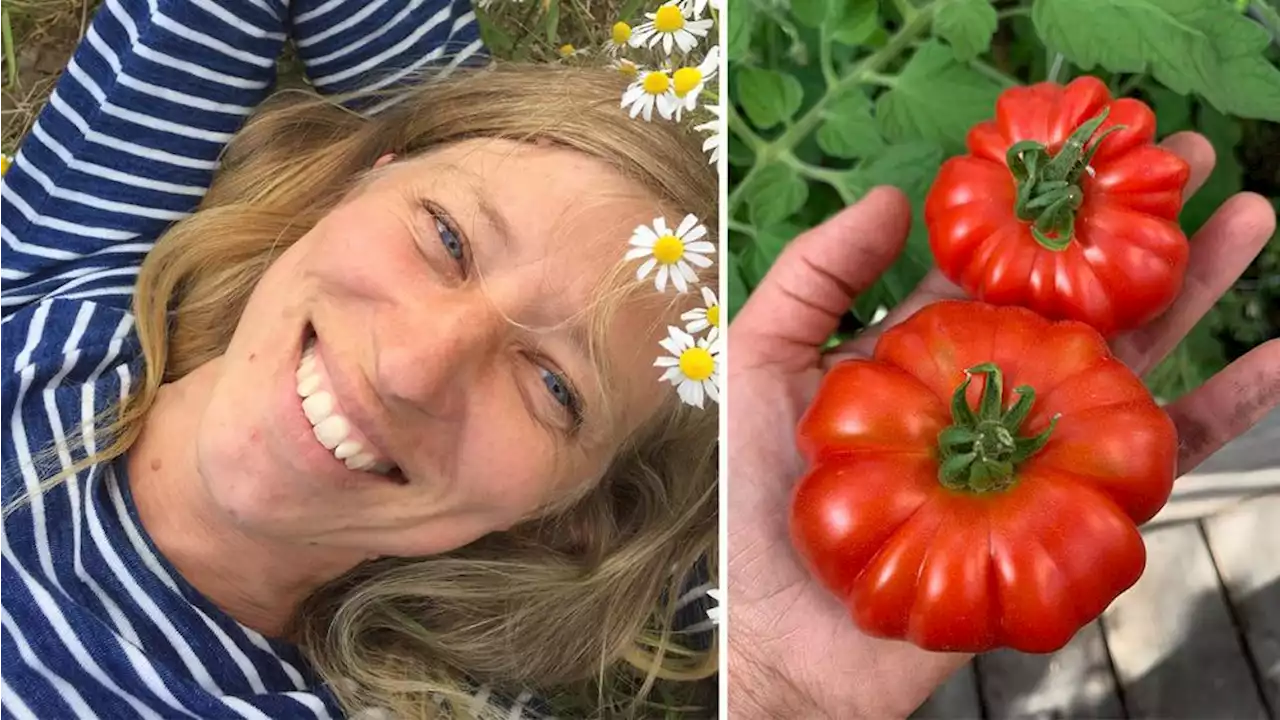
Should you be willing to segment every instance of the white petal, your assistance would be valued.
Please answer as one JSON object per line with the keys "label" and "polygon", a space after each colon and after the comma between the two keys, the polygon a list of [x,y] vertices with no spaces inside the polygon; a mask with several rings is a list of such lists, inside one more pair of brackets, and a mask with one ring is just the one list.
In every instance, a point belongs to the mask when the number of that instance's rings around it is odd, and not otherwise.
{"label": "white petal", "polygon": [[659,237],[649,225],[641,225],[636,228],[633,234],[633,241],[637,238],[643,241],[645,247],[652,247]]}
{"label": "white petal", "polygon": [[[680,320],[695,320],[699,318],[705,318],[707,312],[706,308],[696,308],[680,315]],[[704,293],[707,289],[703,287],[702,289]],[[691,330],[688,332],[695,332]]]}
{"label": "white petal", "polygon": [[[671,275],[673,282],[678,293],[682,294],[688,292],[688,285],[682,272],[676,272],[672,271]],[[682,270],[688,266],[683,263],[680,263],[676,265],[678,269]]]}
{"label": "white petal", "polygon": [[697,38],[691,33],[683,29],[671,34],[675,36],[675,42],[682,52],[687,53],[697,45]]}
{"label": "white petal", "polygon": [[[705,286],[701,288],[701,293],[705,304],[707,308],[719,305],[714,291],[710,288]],[[706,310],[704,309],[701,311],[705,314]]]}
{"label": "white petal", "polygon": [[674,338],[669,335],[669,336],[659,341],[660,346],[666,350],[678,361],[678,357],[685,348],[682,348],[678,338]]}
{"label": "white petal", "polygon": [[656,101],[659,113],[666,119],[671,119],[675,113],[678,104],[673,95],[664,94],[656,97]]}
{"label": "white petal", "polygon": [[[690,283],[694,283],[698,282],[698,278],[692,267],[682,259],[676,266],[682,276]],[[673,275],[677,274],[673,270]]]}
{"label": "white petal", "polygon": [[673,384],[678,384],[683,376],[679,367],[674,367],[667,369],[659,379],[660,382],[665,381],[670,382]]}
{"label": "white petal", "polygon": [[657,258],[651,258],[638,268],[636,276],[637,281],[643,280],[653,269],[657,264]]}
{"label": "white petal", "polygon": [[701,408],[703,407],[703,390],[700,383],[691,381],[686,381],[679,384],[678,393],[682,400],[688,404]]}
{"label": "white petal", "polygon": [[652,112],[654,104],[653,96],[647,95],[642,99],[643,107],[643,113],[642,113],[644,120],[648,122],[652,120]]}
{"label": "white petal", "polygon": [[679,344],[681,351],[695,347],[695,340],[690,334],[686,333],[679,328],[674,326],[668,326],[669,337],[676,340]]}
{"label": "white petal", "polygon": [[663,356],[656,359],[654,363],[654,367],[671,367],[678,366],[679,362],[679,358],[674,357]]}
{"label": "white petal", "polygon": [[656,232],[660,235],[665,235],[670,234],[670,230],[667,225],[664,217],[659,217],[654,219],[653,225]]}
{"label": "white petal", "polygon": [[669,273],[669,266],[664,264],[659,267],[657,273],[655,286],[658,291],[661,292],[665,291],[667,281]]}
{"label": "white petal", "polygon": [[[707,233],[706,227],[702,225],[691,228],[691,231],[687,231],[688,234],[681,236],[682,241],[687,244],[692,243],[704,237]],[[692,214],[685,219],[692,218],[695,224],[697,223],[697,219]]]}
{"label": "white petal", "polygon": [[704,78],[704,80],[709,79],[718,71],[719,65],[719,45],[714,45],[707,53],[703,62],[698,66]]}
{"label": "white petal", "polygon": [[624,93],[622,97],[622,106],[627,106],[645,94],[643,87],[638,82],[629,87]]}
{"label": "white petal", "polygon": [[686,234],[696,226],[698,222],[698,218],[693,214],[687,214],[682,220],[676,231],[677,236],[686,242],[698,239],[691,237],[686,237]]}
{"label": "white petal", "polygon": [[683,29],[698,36],[705,36],[714,23],[709,19],[690,21],[686,23]]}
{"label": "white petal", "polygon": [[652,248],[633,248],[626,253],[624,257],[625,260],[632,260],[652,255]]}
{"label": "white petal", "polygon": [[685,244],[685,251],[700,254],[714,254],[716,250],[715,246],[707,241],[701,241]]}
{"label": "white petal", "polygon": [[709,267],[713,264],[713,261],[701,254],[690,252],[685,252],[682,262],[686,260],[696,266],[704,268]]}
{"label": "white petal", "polygon": [[712,401],[718,403],[719,401],[719,393],[715,382],[708,380],[702,382],[702,387]]}
{"label": "white petal", "polygon": [[701,332],[703,330],[710,327],[710,323],[704,318],[697,319],[687,325],[686,330],[691,333]]}
{"label": "white petal", "polygon": [[635,101],[631,109],[629,114],[632,119],[636,118],[640,113],[643,107],[646,96]]}

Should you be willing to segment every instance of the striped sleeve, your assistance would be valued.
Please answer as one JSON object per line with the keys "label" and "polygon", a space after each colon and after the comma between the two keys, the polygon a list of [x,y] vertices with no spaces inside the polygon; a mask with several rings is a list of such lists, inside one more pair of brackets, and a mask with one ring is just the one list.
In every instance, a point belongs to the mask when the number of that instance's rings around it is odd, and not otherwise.
{"label": "striped sleeve", "polygon": [[430,72],[445,72],[460,65],[484,62],[486,58],[471,0],[369,0],[365,3],[346,0],[293,0],[290,10],[291,33],[299,56],[313,85],[323,93],[384,90],[412,80]]}
{"label": "striped sleeve", "polygon": [[2,182],[0,236],[3,247],[1,309],[5,319],[24,306],[49,297],[85,298],[120,307],[128,305],[139,264],[165,228],[192,212],[207,189],[223,147],[273,85],[277,57],[285,39],[285,9],[282,0],[105,0]]}

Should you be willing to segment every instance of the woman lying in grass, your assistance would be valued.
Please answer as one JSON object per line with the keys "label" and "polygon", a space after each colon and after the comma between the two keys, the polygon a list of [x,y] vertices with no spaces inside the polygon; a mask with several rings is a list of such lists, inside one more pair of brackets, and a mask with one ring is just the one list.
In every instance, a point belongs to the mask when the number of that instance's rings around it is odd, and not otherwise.
{"label": "woman lying in grass", "polygon": [[[107,0],[3,182],[4,713],[17,717],[339,717],[382,708],[394,718],[616,714],[636,711],[655,682],[708,677],[716,665],[703,602],[716,535],[716,405],[719,343],[713,287],[716,178],[695,134],[667,118],[690,93],[649,98],[663,117],[633,121],[618,104],[627,84],[613,72],[546,67],[476,68],[484,54],[468,2],[382,3],[261,0]],[[360,93],[359,112],[300,92],[266,100],[285,35],[291,36],[316,89]]]}

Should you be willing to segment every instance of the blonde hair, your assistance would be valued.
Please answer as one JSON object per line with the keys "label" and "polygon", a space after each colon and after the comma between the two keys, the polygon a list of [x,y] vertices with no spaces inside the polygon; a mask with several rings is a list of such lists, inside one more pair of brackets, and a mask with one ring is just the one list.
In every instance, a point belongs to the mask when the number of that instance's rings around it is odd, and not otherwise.
{"label": "blonde hair", "polygon": [[[673,397],[621,445],[602,479],[542,516],[443,555],[421,558],[384,558],[363,564],[319,590],[299,607],[289,632],[348,712],[383,707],[398,719],[455,716],[500,717],[501,705],[473,708],[477,682],[513,695],[525,689],[563,703],[558,710],[578,716],[646,714],[646,698],[657,683],[706,678],[716,671],[716,652],[684,648],[671,627],[676,602],[698,563],[715,569],[717,528],[717,413],[681,405]],[[269,264],[340,201],[382,154],[409,155],[474,137],[549,142],[601,159],[651,192],[658,204],[698,215],[711,229],[716,227],[717,180],[694,135],[675,123],[631,121],[618,107],[622,84],[613,72],[545,66],[498,66],[424,83],[377,116],[365,117],[307,93],[281,93],[266,104],[231,141],[212,187],[195,213],[162,236],[140,269],[134,301],[137,330],[146,363],[145,376],[108,420],[109,446],[64,470],[53,481],[124,454],[137,438],[162,383],[178,379],[225,352],[247,299]],[[716,272],[710,268],[702,279],[715,288]],[[597,329],[607,323],[604,312],[595,314]]]}

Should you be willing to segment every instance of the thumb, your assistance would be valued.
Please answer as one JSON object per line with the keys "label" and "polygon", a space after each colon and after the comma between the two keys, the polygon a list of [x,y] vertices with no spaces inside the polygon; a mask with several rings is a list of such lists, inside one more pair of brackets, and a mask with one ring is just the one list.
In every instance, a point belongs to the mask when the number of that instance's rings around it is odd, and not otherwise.
{"label": "thumb", "polygon": [[870,286],[893,262],[903,245],[911,223],[910,205],[906,197],[896,188],[879,187],[866,194],[860,201],[790,242],[730,325],[730,358],[749,358],[749,363],[779,365],[792,372],[817,366],[823,345],[837,327],[841,316],[850,308],[855,297]]}

